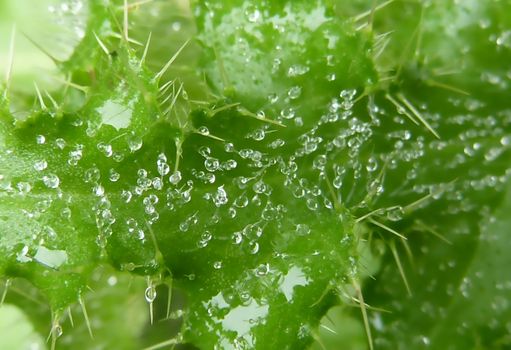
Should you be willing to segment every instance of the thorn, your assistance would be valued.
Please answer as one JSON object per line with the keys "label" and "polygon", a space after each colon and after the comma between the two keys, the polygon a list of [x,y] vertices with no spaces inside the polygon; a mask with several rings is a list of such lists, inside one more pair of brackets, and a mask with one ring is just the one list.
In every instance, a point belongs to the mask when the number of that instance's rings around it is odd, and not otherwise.
{"label": "thorn", "polygon": [[182,156],[182,149],[183,139],[179,137],[178,136],[175,140],[176,150],[176,158],[174,170],[174,173],[178,173],[176,172],[180,170],[179,169],[180,160]]}
{"label": "thorn", "polygon": [[429,226],[426,225],[426,224],[419,220],[414,223],[419,227],[416,228],[424,230],[430,233],[441,240],[450,245],[452,245],[452,242],[446,238],[441,234],[437,231]]}
{"label": "thorn", "polygon": [[100,39],[94,31],[93,34],[95,38],[99,44],[101,48],[110,60],[110,58],[111,57],[109,51],[105,45]]}
{"label": "thorn", "polygon": [[220,112],[236,107],[240,106],[240,103],[232,103],[230,104],[229,104],[222,106],[218,108],[213,108],[215,109],[211,110],[211,116],[213,116]]}
{"label": "thorn", "polygon": [[366,307],[361,289],[357,282],[353,279],[352,282],[353,285],[357,294],[358,299],[363,319],[365,329],[368,341],[369,349],[372,350],[374,349],[371,331],[368,319]]}
{"label": "thorn", "polygon": [[224,142],[227,141],[221,138],[208,133],[209,134],[202,133],[197,130],[196,130],[193,132],[199,135],[213,139],[219,141]]}
{"label": "thorn", "polygon": [[397,96],[412,112],[422,123],[437,139],[441,139],[439,135],[432,127],[423,117],[420,113],[403,94],[399,93]]}
{"label": "thorn", "polygon": [[391,228],[381,223],[376,221],[373,219],[369,219],[368,221],[377,226],[401,238],[402,239],[407,240],[407,238]]}
{"label": "thorn", "polygon": [[125,39],[127,43],[129,38],[128,33],[128,4],[127,0],[124,0],[123,13],[123,33],[124,39]]}
{"label": "thorn", "polygon": [[164,112],[165,115],[170,113],[172,109],[173,109],[176,102],[183,89],[183,83],[181,83],[179,88],[177,92],[174,95],[174,97],[171,103],[167,109]]}
{"label": "thorn", "polygon": [[[125,40],[124,36],[115,32],[110,32],[108,35],[115,38],[123,40]],[[140,46],[144,46],[144,44],[139,41],[136,40],[132,38],[128,38],[127,41],[127,42]]]}
{"label": "thorn", "polygon": [[68,315],[72,328],[74,328],[74,319],[73,319],[71,307],[68,307],[67,310],[68,311]]}
{"label": "thorn", "polygon": [[169,81],[160,87],[159,88],[160,91],[159,96],[165,94],[170,87],[171,86],[175,83],[175,80],[170,80],[172,81]]}
{"label": "thorn", "polygon": [[455,87],[450,85],[435,81],[436,80],[429,79],[425,81],[427,85],[434,87],[437,87],[442,89],[447,90],[464,95],[469,96],[470,96],[470,93],[461,89]]}
{"label": "thorn", "polygon": [[79,300],[79,302],[82,310],[88,331],[91,338],[91,339],[95,339],[94,338],[90,322],[86,308],[85,304],[82,297],[80,295]]}
{"label": "thorn", "polygon": [[408,282],[397,251],[395,244],[396,243],[392,240],[389,244],[389,246],[391,250],[397,266],[402,279],[406,288],[407,292],[409,296],[412,296],[411,290],[409,286]]}
{"label": "thorn", "polygon": [[55,350],[57,338],[61,336],[62,330],[61,326],[59,323],[59,317],[58,313],[54,312],[52,312],[52,318],[50,334],[48,336],[46,341],[48,342],[51,338],[51,344],[50,348],[51,350]]}
{"label": "thorn", "polygon": [[7,279],[4,285],[4,289],[2,295],[0,299],[0,307],[3,306],[7,293],[11,284],[11,280],[9,279]]}
{"label": "thorn", "polygon": [[237,110],[241,115],[250,117],[264,122],[286,128],[286,125],[274,120],[266,118],[267,117],[262,118],[246,109],[242,107],[237,108]]}
{"label": "thorn", "polygon": [[414,210],[415,208],[421,204],[434,196],[434,193],[430,193],[409,204],[404,207],[403,206],[403,211],[406,212],[410,212]]}
{"label": "thorn", "polygon": [[374,15],[375,12],[389,5],[395,1],[396,0],[389,0],[377,6],[374,6],[376,2],[374,0],[372,9],[371,10],[366,11],[354,17],[354,21],[356,22],[361,20],[365,18],[366,17]]}
{"label": "thorn", "polygon": [[404,107],[389,94],[386,94],[385,97],[388,100],[397,108],[398,113],[402,113],[411,120],[414,124],[419,125],[419,123]]}
{"label": "thorn", "polygon": [[[134,8],[136,8],[142,5],[147,4],[153,1],[154,0],[141,0],[127,5],[128,10],[130,10]],[[125,5],[124,4],[123,9],[127,6]]]}
{"label": "thorn", "polygon": [[322,324],[319,326],[325,329],[333,334],[338,335],[338,333],[334,330],[327,326],[323,324]]}
{"label": "thorn", "polygon": [[37,94],[40,105],[42,110],[47,110],[47,106],[45,104],[39,89],[37,85],[34,80],[34,86],[36,90],[36,94]]}
{"label": "thorn", "polygon": [[148,36],[148,37],[144,50],[142,57],[140,61],[139,66],[141,67],[142,65],[145,61],[148,51],[149,46],[151,41],[152,36],[152,32],[150,32]]}
{"label": "thorn", "polygon": [[166,319],[168,319],[170,318],[171,310],[172,292],[172,281],[173,283],[172,276],[170,280],[170,281],[167,287],[168,287],[167,306],[166,315]]}
{"label": "thorn", "polygon": [[172,64],[177,58],[190,41],[190,39],[189,39],[184,42],[184,43],[176,52],[165,65],[156,75],[154,79],[159,80]]}
{"label": "thorn", "polygon": [[167,340],[143,349],[144,350],[155,350],[159,349],[164,348],[171,345],[175,345],[179,344],[179,340],[175,338],[174,338]]}
{"label": "thorn", "polygon": [[59,108],[57,103],[51,95],[46,91],[45,90],[45,95],[49,98],[54,108],[57,109]]}
{"label": "thorn", "polygon": [[41,46],[37,43],[24,32],[21,32],[24,37],[28,40],[37,48],[44,54],[53,61],[56,66],[58,66],[61,61],[57,59],[53,56]]}
{"label": "thorn", "polygon": [[15,43],[16,27],[17,26],[13,25],[10,40],[8,65],[7,65],[5,81],[6,83],[6,89],[5,94],[6,92],[6,95],[9,90],[12,78],[12,73],[14,61],[14,49]]}
{"label": "thorn", "polygon": [[83,92],[83,93],[87,93],[88,91],[88,87],[79,85],[71,82],[68,78],[68,80],[63,80],[57,77],[51,76],[52,79],[56,81],[66,85],[67,86],[72,87]]}
{"label": "thorn", "polygon": [[381,213],[384,209],[383,208],[379,208],[379,209],[374,210],[360,217],[355,220],[355,223],[358,223],[376,214],[377,214]]}

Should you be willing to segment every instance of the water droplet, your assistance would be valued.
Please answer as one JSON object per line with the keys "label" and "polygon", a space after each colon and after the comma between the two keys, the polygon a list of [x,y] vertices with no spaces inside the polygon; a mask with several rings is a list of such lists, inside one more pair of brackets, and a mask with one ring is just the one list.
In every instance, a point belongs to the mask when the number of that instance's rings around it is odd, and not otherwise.
{"label": "water droplet", "polygon": [[58,188],[60,183],[60,179],[54,174],[51,174],[43,176],[43,182],[48,188],[52,188],[53,189]]}
{"label": "water droplet", "polygon": [[259,277],[262,277],[267,275],[270,269],[268,263],[264,264],[262,264],[257,267],[254,272],[255,272],[255,275]]}
{"label": "water droplet", "polygon": [[157,163],[157,170],[160,175],[163,176],[167,175],[170,171],[170,167],[167,163],[159,161]]}
{"label": "water droplet", "polygon": [[36,138],[36,143],[39,144],[44,144],[46,141],[46,139],[44,135],[37,135]]}
{"label": "water droplet", "polygon": [[41,171],[47,168],[48,164],[47,164],[46,160],[39,160],[41,161],[36,161],[34,164],[34,169],[37,171]]}
{"label": "water droplet", "polygon": [[157,296],[157,294],[156,290],[154,286],[151,285],[147,287],[145,291],[145,298],[148,303],[153,303]]}
{"label": "water droplet", "polygon": [[198,128],[198,132],[203,135],[208,135],[210,134],[209,130],[206,126],[202,126]]}
{"label": "water droplet", "polygon": [[231,153],[235,151],[234,145],[231,143],[226,143],[224,146],[225,151],[229,153]]}
{"label": "water droplet", "polygon": [[98,168],[95,167],[87,169],[84,175],[84,181],[87,183],[96,183],[100,178],[100,171]]}
{"label": "water droplet", "polygon": [[220,166],[219,160],[215,158],[208,157],[204,162],[205,169],[211,172],[214,172],[218,170]]}
{"label": "water droplet", "polygon": [[128,138],[128,146],[131,152],[133,153],[141,149],[143,144],[143,142],[141,138],[134,134],[131,134]]}
{"label": "water droplet", "polygon": [[111,145],[110,144],[106,144],[102,142],[101,142],[97,144],[97,149],[107,157],[111,157],[113,153],[113,150]]}
{"label": "water droplet", "polygon": [[30,183],[26,182],[19,182],[17,185],[17,187],[20,193],[22,194],[26,194],[30,192],[32,187],[31,187]]}
{"label": "water droplet", "polygon": [[104,187],[98,184],[99,185],[95,185],[92,190],[93,194],[99,197],[103,196],[105,192],[105,191]]}
{"label": "water droplet", "polygon": [[304,224],[297,224],[296,227],[296,234],[300,236],[304,236],[309,234],[311,230],[310,229],[308,225]]}
{"label": "water droplet", "polygon": [[301,96],[302,90],[300,86],[299,86],[294,86],[288,91],[288,95],[290,99],[296,99]]}
{"label": "water droplet", "polygon": [[62,138],[57,138],[55,141],[56,146],[60,149],[64,149],[66,145],[66,141]]}
{"label": "water droplet", "polygon": [[226,204],[228,201],[228,199],[226,191],[225,191],[223,186],[219,186],[213,198],[214,204],[218,207],[219,207]]}
{"label": "water droplet", "polygon": [[378,167],[378,163],[375,157],[370,157],[366,166],[366,170],[369,172],[373,172],[376,171]]}
{"label": "water droplet", "polygon": [[128,203],[130,202],[132,197],[132,193],[130,191],[124,190],[121,193],[121,198],[125,201],[123,202]]}
{"label": "water droplet", "polygon": [[215,261],[213,264],[214,269],[218,269],[217,270],[222,268],[222,261]]}
{"label": "water droplet", "polygon": [[289,107],[282,110],[280,114],[284,119],[291,119],[295,117],[295,113],[294,109]]}
{"label": "water droplet", "polygon": [[243,239],[243,236],[241,232],[234,232],[231,238],[233,243],[237,245],[241,243]]}
{"label": "water droplet", "polygon": [[58,324],[54,324],[54,326],[52,328],[52,333],[55,337],[59,338],[58,337],[62,336],[63,332],[63,330],[60,324],[56,323]]}
{"label": "water droplet", "polygon": [[248,21],[254,23],[260,21],[262,16],[260,10],[255,7],[256,6],[250,5],[246,8],[245,13],[246,17],[247,16]]}
{"label": "water droplet", "polygon": [[109,173],[109,177],[110,181],[115,182],[117,182],[119,179],[120,178],[120,174],[113,169],[110,169]]}
{"label": "water droplet", "polygon": [[305,74],[309,71],[309,67],[304,65],[296,64],[294,65],[293,65],[289,68],[287,73],[288,77],[293,77],[300,76]]}
{"label": "water droplet", "polygon": [[398,221],[402,219],[404,215],[404,211],[402,207],[400,206],[394,206],[396,207],[389,208],[387,211],[386,215],[389,220],[394,221]]}
{"label": "water droplet", "polygon": [[180,171],[175,171],[169,178],[169,182],[174,185],[176,185],[180,182],[182,178],[181,173]]}

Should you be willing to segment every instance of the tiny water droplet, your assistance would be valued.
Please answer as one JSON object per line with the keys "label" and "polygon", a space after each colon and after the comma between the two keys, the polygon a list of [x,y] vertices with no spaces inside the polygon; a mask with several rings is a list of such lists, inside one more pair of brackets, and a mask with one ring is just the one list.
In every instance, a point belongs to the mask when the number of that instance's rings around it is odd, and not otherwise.
{"label": "tiny water droplet", "polygon": [[60,180],[57,175],[53,174],[49,174],[44,176],[43,177],[43,183],[49,188],[50,188],[54,189],[59,187],[60,181]]}
{"label": "tiny water droplet", "polygon": [[145,298],[148,303],[152,303],[156,299],[157,293],[155,287],[151,285],[152,286],[147,287],[145,291]]}

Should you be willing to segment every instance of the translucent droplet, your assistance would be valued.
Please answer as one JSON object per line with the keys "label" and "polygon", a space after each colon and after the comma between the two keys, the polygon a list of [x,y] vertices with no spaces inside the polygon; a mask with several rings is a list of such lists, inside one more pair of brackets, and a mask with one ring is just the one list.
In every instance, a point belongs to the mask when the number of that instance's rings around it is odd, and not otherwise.
{"label": "translucent droplet", "polygon": [[394,221],[398,221],[402,219],[404,215],[404,211],[402,207],[401,206],[397,206],[388,209],[386,215],[389,220]]}
{"label": "translucent droplet", "polygon": [[36,161],[34,164],[34,169],[37,171],[41,171],[47,168],[48,164],[47,164],[46,160],[39,160],[41,161]]}
{"label": "translucent droplet", "polygon": [[202,126],[198,128],[198,132],[203,135],[208,135],[210,134],[209,130],[206,126]]}
{"label": "translucent droplet", "polygon": [[112,147],[110,144],[106,144],[102,142],[101,142],[97,144],[97,149],[101,152],[107,157],[111,157],[113,153],[113,151]]}
{"label": "translucent droplet", "polygon": [[366,166],[366,170],[369,172],[373,172],[377,170],[378,166],[378,162],[377,162],[376,158],[372,157],[370,157]]}
{"label": "translucent droplet", "polygon": [[226,204],[228,201],[228,199],[226,191],[225,191],[223,186],[219,186],[213,198],[214,204],[218,207],[219,207]]}
{"label": "translucent droplet", "polygon": [[163,176],[167,175],[170,171],[170,167],[167,163],[163,162],[158,162],[157,166],[157,170],[160,175]]}
{"label": "translucent droplet", "polygon": [[287,75],[290,77],[294,77],[306,74],[309,70],[309,67],[307,66],[302,65],[298,64],[294,64],[296,65],[292,65],[288,70]]}
{"label": "translucent droplet", "polygon": [[302,90],[300,86],[294,86],[288,91],[288,95],[290,99],[296,99],[299,97],[300,97]]}
{"label": "translucent droplet", "polygon": [[121,197],[125,203],[129,203],[130,202],[132,197],[132,193],[130,191],[124,190],[121,193]]}
{"label": "translucent droplet", "polygon": [[245,14],[249,22],[255,23],[256,22],[260,21],[262,16],[260,10],[255,7],[256,6],[250,5],[249,5],[245,11]]}
{"label": "translucent droplet", "polygon": [[133,134],[128,137],[128,146],[130,150],[132,153],[137,151],[141,149],[143,144],[143,142],[141,138],[134,134]]}
{"label": "translucent droplet", "polygon": [[231,238],[234,245],[235,244],[237,245],[241,243],[243,239],[243,236],[241,232],[237,232],[233,233],[233,234]]}
{"label": "translucent droplet", "polygon": [[120,174],[113,169],[110,169],[109,173],[109,177],[110,181],[115,182],[117,182],[119,179],[120,178]]}
{"label": "translucent droplet", "polygon": [[17,185],[17,187],[20,193],[22,194],[26,194],[30,192],[32,187],[29,182],[19,182]]}
{"label": "translucent droplet", "polygon": [[92,168],[87,169],[84,175],[84,181],[87,183],[96,183],[100,178],[100,171],[98,168],[94,167]]}
{"label": "translucent droplet", "polygon": [[204,162],[205,169],[211,172],[214,172],[218,170],[220,166],[220,163],[218,159],[209,157]]}
{"label": "translucent droplet", "polygon": [[283,109],[280,114],[284,119],[291,119],[295,117],[295,113],[294,109],[289,107],[290,108]]}
{"label": "translucent droplet", "polygon": [[59,187],[60,181],[60,180],[57,175],[53,174],[51,174],[43,176],[43,183],[49,188],[50,188],[54,189]]}
{"label": "translucent droplet", "polygon": [[180,182],[182,178],[181,173],[180,171],[175,171],[169,178],[169,182],[174,185],[176,185]]}
{"label": "translucent droplet", "polygon": [[44,135],[37,135],[36,138],[36,143],[39,144],[44,144],[46,141],[46,139]]}
{"label": "translucent droplet", "polygon": [[56,146],[60,149],[64,149],[66,145],[66,141],[62,138],[57,138],[55,141]]}
{"label": "translucent droplet", "polygon": [[269,264],[265,263],[267,264],[262,264],[257,267],[254,272],[255,272],[255,275],[259,277],[262,277],[267,275],[269,271]]}
{"label": "translucent droplet", "polygon": [[300,236],[304,236],[309,234],[311,230],[310,229],[308,225],[304,224],[297,224],[296,227],[296,234]]}
{"label": "translucent droplet", "polygon": [[148,303],[153,303],[157,296],[157,294],[156,290],[154,286],[151,285],[147,287],[145,291],[145,298]]}
{"label": "translucent droplet", "polygon": [[214,269],[218,269],[217,270],[222,268],[222,261],[215,261],[213,264]]}
{"label": "translucent droplet", "polygon": [[235,151],[234,145],[231,143],[226,143],[224,146],[225,151],[229,153],[231,153]]}

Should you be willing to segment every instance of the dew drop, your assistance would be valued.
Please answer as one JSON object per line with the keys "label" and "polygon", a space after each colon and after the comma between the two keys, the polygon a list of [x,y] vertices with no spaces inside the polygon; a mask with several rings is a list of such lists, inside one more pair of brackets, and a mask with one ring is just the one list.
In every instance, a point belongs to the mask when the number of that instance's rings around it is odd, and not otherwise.
{"label": "dew drop", "polygon": [[37,171],[41,171],[47,168],[48,164],[47,164],[46,160],[39,160],[41,161],[36,161],[34,164],[34,169]]}
{"label": "dew drop", "polygon": [[176,185],[180,182],[182,178],[181,173],[180,171],[175,171],[169,178],[169,182],[174,185]]}
{"label": "dew drop", "polygon": [[149,303],[153,303],[156,298],[157,294],[156,290],[154,286],[151,285],[147,287],[145,291],[145,300]]}
{"label": "dew drop", "polygon": [[59,187],[60,181],[60,180],[57,175],[53,174],[49,174],[44,176],[43,177],[43,183],[49,188],[50,188],[54,189]]}
{"label": "dew drop", "polygon": [[257,277],[262,277],[267,275],[270,269],[268,263],[264,264],[262,264],[257,267],[254,272]]}
{"label": "dew drop", "polygon": [[127,142],[128,142],[128,146],[131,152],[133,153],[141,149],[143,144],[143,143],[142,139],[134,134],[130,135]]}
{"label": "dew drop", "polygon": [[294,86],[288,91],[288,95],[290,99],[295,99],[299,98],[302,92],[302,90],[300,86]]}

